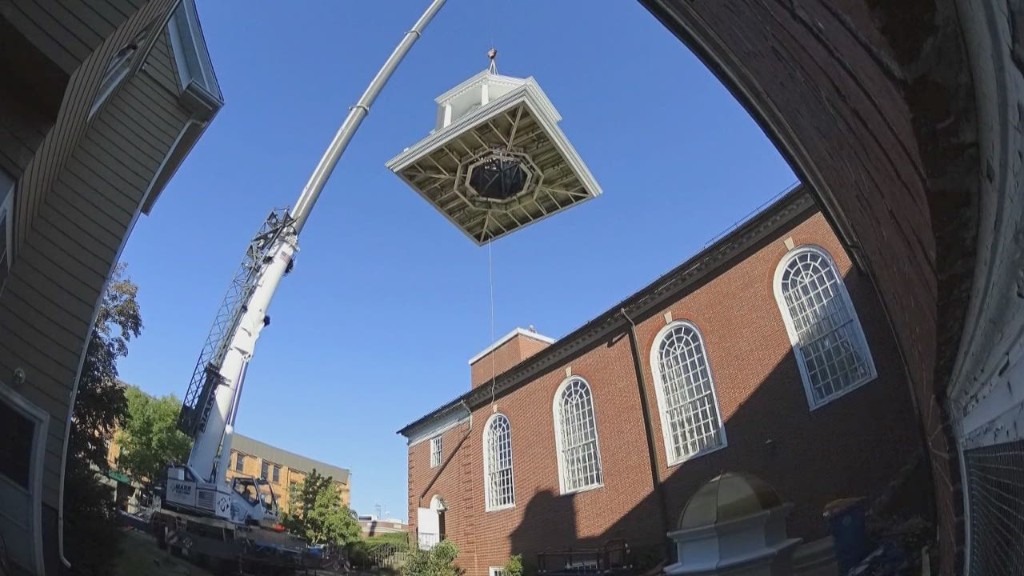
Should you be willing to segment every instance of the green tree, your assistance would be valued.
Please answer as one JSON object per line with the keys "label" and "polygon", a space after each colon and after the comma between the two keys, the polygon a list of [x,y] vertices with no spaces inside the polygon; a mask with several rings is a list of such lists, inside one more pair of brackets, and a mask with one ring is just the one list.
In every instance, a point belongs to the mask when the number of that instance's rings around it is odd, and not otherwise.
{"label": "green tree", "polygon": [[185,462],[191,449],[191,439],[176,428],[180,402],[174,395],[154,397],[133,386],[126,388],[127,406],[127,418],[124,426],[118,436],[121,452],[118,458],[118,467],[139,482],[149,484],[158,479],[167,464]]}
{"label": "green tree", "polygon": [[332,544],[340,547],[360,538],[360,526],[348,507],[343,504],[332,477],[320,475],[314,468],[302,482],[290,486],[289,509],[283,519],[284,526],[291,532],[300,536],[312,544]]}
{"label": "green tree", "polygon": [[66,553],[75,573],[86,575],[109,573],[118,552],[120,532],[117,527],[117,513],[112,491],[97,481],[96,471],[107,472],[107,446],[117,428],[123,425],[127,412],[127,403],[123,387],[117,382],[117,361],[127,355],[129,341],[141,333],[142,322],[137,299],[138,287],[126,276],[124,265],[118,265],[114,270],[103,297],[87,347],[75,397],[65,474],[65,519]]}
{"label": "green tree", "polygon": [[444,539],[428,551],[418,550],[414,552],[403,567],[402,572],[403,576],[460,576],[463,572],[455,563],[459,553],[458,546],[450,540]]}

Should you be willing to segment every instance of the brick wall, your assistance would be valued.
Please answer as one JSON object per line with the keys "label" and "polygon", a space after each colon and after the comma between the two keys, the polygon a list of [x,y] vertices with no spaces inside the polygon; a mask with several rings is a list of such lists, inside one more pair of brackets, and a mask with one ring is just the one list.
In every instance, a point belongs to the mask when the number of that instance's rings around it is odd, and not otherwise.
{"label": "brick wall", "polygon": [[[821,508],[832,499],[850,496],[876,496],[921,447],[909,392],[889,328],[869,280],[856,271],[822,215],[816,214],[751,250],[734,266],[650,317],[635,319],[648,404],[653,410],[653,433],[662,493],[658,493],[652,476],[637,380],[627,334],[619,334],[471,414],[472,420],[443,433],[444,465],[429,467],[429,439],[409,447],[410,529],[416,533],[416,507],[429,507],[432,496],[444,497],[446,533],[461,547],[460,563],[473,576],[484,576],[489,566],[502,566],[511,553],[522,553],[529,564],[539,551],[625,538],[635,547],[658,547],[699,485],[724,470],[751,472],[773,484],[785,498],[796,504],[790,523],[791,533],[812,539],[824,534]],[[787,237],[797,245],[816,244],[831,253],[844,277],[870,343],[879,378],[825,406],[810,412],[788,336],[773,293],[774,270],[785,253]],[[668,311],[673,319],[694,321],[703,334],[728,440],[728,447],[668,468],[649,354]],[[592,390],[604,476],[603,487],[571,495],[560,495],[553,417],[553,395],[569,373],[586,378]],[[505,414],[511,422],[516,506],[512,509],[484,512],[483,437],[485,423],[495,410]]]}
{"label": "brick wall", "polygon": [[503,373],[517,364],[547,347],[549,343],[521,334],[515,334],[507,341],[471,364],[471,385],[475,387],[491,381],[494,377]]}
{"label": "brick wall", "polygon": [[966,53],[957,0],[910,0],[903,2],[804,0],[793,2],[754,0],[692,2],[681,0],[640,0],[705,62],[758,121],[804,182],[816,190],[826,212],[875,281],[901,347],[918,406],[935,484],[942,574],[961,574],[964,533],[959,462],[944,398],[960,343],[975,262],[981,167],[986,164],[988,181],[996,179],[998,163],[982,163],[978,151],[974,76]]}

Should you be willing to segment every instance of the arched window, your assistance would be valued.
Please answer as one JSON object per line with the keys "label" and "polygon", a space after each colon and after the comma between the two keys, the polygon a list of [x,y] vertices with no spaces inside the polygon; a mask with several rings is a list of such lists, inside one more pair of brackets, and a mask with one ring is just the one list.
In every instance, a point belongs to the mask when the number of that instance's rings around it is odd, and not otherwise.
{"label": "arched window", "polygon": [[554,403],[554,415],[561,493],[567,493],[580,491],[600,486],[603,482],[597,431],[591,389],[586,381],[578,377],[571,377],[563,382],[556,393]]}
{"label": "arched window", "polygon": [[484,433],[484,466],[486,509],[488,511],[511,507],[515,504],[510,422],[504,414],[494,414],[488,421]]}
{"label": "arched window", "polygon": [[651,361],[656,383],[656,391],[660,412],[668,464],[674,465],[696,456],[724,447],[726,443],[725,432],[721,421],[713,379],[701,335],[695,326],[688,322],[676,322],[665,327],[655,340]]}
{"label": "arched window", "polygon": [[780,263],[776,273],[775,293],[797,359],[809,404],[813,410],[873,379],[877,374],[857,315],[843,282],[831,257],[825,250],[816,247],[804,246],[790,251]]}

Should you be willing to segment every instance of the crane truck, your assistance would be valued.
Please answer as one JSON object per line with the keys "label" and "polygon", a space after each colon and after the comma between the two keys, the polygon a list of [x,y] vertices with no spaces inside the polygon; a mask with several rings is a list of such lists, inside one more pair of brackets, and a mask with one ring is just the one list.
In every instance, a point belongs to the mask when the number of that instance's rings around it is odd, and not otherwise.
{"label": "crane truck", "polygon": [[446,0],[434,0],[397,46],[344,121],[324,153],[292,209],[272,211],[250,242],[218,312],[184,397],[177,425],[194,442],[187,462],[169,465],[158,489],[157,507],[149,519],[159,545],[231,573],[239,571],[239,563],[250,562],[249,573],[286,573],[320,549],[284,532],[278,521],[277,498],[266,479],[242,476],[226,481],[233,434],[247,368],[262,330],[271,322],[267,311],[282,278],[292,270],[298,247],[298,237],[333,170],[384,85],[430,21],[442,7]]}

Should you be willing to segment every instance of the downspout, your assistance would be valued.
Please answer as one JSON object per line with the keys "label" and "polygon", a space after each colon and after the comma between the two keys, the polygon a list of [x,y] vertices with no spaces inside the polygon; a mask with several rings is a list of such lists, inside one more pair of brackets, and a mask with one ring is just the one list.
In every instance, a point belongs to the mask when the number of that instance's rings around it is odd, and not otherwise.
{"label": "downspout", "polygon": [[671,556],[672,548],[667,539],[667,535],[672,529],[668,522],[667,503],[659,470],[655,439],[647,393],[647,385],[642,360],[640,355],[635,323],[627,314],[624,307],[620,311],[622,316],[628,323],[629,327],[627,331],[637,384],[647,445],[653,489],[656,495],[663,536],[662,540],[666,560]]}

